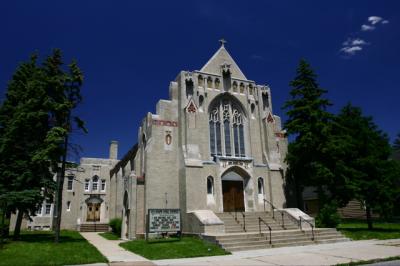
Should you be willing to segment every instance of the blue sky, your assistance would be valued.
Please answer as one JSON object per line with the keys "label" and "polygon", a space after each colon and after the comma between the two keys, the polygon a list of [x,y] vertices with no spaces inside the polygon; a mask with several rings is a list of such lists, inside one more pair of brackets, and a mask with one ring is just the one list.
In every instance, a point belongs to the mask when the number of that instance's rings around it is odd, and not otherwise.
{"label": "blue sky", "polygon": [[400,36],[399,25],[400,1],[217,1],[86,1],[1,1],[0,29],[2,38],[0,45],[0,92],[3,98],[7,83],[18,64],[27,59],[33,51],[37,51],[43,56],[49,54],[53,48],[62,48],[66,62],[76,58],[86,77],[83,89],[84,102],[77,112],[87,123],[89,135],[75,134],[72,140],[83,148],[80,156],[91,157],[107,157],[109,140],[119,140],[121,157],[137,140],[138,125],[148,111],[154,112],[157,101],[162,98],[167,99],[169,82],[174,79],[180,70],[199,70],[219,47],[218,39],[222,37],[228,41],[226,47],[248,78],[260,84],[267,84],[271,87],[274,113],[285,118],[281,107],[289,95],[289,82],[293,78],[300,58],[305,58],[317,72],[320,85],[329,91],[327,96],[334,104],[331,111],[336,112],[348,102],[361,107],[365,114],[373,116],[376,123],[393,139],[400,130],[400,92],[399,88],[400,64]]}

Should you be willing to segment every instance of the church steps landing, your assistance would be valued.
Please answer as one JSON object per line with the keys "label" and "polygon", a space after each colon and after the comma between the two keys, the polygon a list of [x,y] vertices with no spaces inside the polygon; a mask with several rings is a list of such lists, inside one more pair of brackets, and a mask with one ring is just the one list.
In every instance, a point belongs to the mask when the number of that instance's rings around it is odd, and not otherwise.
{"label": "church steps landing", "polygon": [[[282,219],[280,213],[275,213],[275,219],[273,219],[271,213],[261,212],[255,212],[253,213],[245,213],[246,231],[243,230],[243,217],[241,213],[237,213],[237,221],[234,213],[218,213],[217,216],[224,222],[225,228],[225,234],[211,236],[207,236],[208,240],[215,242],[228,251],[234,251],[260,249],[289,246],[295,246],[308,245],[320,243],[329,243],[347,241],[349,240],[334,228],[314,228],[314,239],[312,239],[312,232],[310,229],[300,230],[296,222],[286,217],[284,218],[285,228],[281,226]],[[271,245],[270,242],[270,233],[264,224],[261,224],[261,235],[259,232],[259,217],[266,221],[272,229],[271,234]]]}
{"label": "church steps landing", "polygon": [[95,223],[91,223],[89,224],[81,224],[80,227],[80,232],[105,232],[109,231],[109,225],[105,223],[99,223],[93,224]]}

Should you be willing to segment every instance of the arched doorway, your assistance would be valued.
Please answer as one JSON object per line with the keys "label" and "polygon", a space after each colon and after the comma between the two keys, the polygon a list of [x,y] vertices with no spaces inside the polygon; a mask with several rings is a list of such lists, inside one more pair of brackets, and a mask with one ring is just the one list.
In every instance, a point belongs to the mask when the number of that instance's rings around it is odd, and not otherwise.
{"label": "arched doorway", "polygon": [[100,208],[103,201],[99,196],[95,195],[91,195],[87,200],[86,198],[87,210],[87,215],[86,220],[89,222],[96,222],[100,221]]}
{"label": "arched doorway", "polygon": [[245,211],[244,194],[244,176],[242,172],[235,169],[231,169],[226,172],[222,175],[222,181],[223,203],[223,212],[241,211]]}

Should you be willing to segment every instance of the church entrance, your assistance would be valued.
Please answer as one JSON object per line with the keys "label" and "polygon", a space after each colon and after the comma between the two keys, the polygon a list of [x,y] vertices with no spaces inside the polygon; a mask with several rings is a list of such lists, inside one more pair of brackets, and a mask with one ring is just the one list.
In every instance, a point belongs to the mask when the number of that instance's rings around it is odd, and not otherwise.
{"label": "church entrance", "polygon": [[243,182],[244,181],[239,181],[224,180],[222,181],[223,199],[223,208],[224,212],[243,211],[245,211],[244,201]]}
{"label": "church entrance", "polygon": [[100,203],[87,203],[87,221],[91,221],[93,222],[100,221]]}
{"label": "church entrance", "polygon": [[100,197],[99,195],[90,195],[85,201],[87,205],[87,212],[86,221],[91,222],[96,222],[100,221],[100,213],[101,205],[103,201]]}

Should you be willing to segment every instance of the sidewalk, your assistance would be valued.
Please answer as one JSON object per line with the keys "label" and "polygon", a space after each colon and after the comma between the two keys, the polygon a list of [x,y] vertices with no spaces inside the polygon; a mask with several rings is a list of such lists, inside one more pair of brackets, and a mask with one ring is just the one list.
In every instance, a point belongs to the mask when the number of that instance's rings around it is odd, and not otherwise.
{"label": "sidewalk", "polygon": [[152,262],[145,258],[128,251],[119,246],[120,243],[125,241],[119,240],[108,240],[94,232],[81,232],[81,235],[86,239],[93,245],[107,258],[111,265],[115,266],[120,265],[154,265]]}
{"label": "sidewalk", "polygon": [[329,244],[323,244],[303,246],[276,248],[259,250],[235,252],[231,255],[225,256],[206,257],[183,259],[160,260],[152,261],[157,265],[184,266],[182,265],[198,266],[219,265],[217,266],[228,265],[236,266],[266,265],[333,265],[352,262],[376,259],[380,259],[389,257],[400,256],[400,239],[390,240],[376,240],[354,241]]}
{"label": "sidewalk", "polygon": [[108,240],[95,233],[80,233],[84,237],[100,251],[109,261],[111,266],[146,266],[150,265],[171,266],[208,266],[212,265],[221,266],[226,266],[281,265],[334,265],[338,264],[400,256],[400,239],[382,240],[370,240],[343,242],[328,244],[322,244],[303,246],[277,248],[256,250],[235,252],[231,255],[221,256],[203,257],[180,259],[158,260],[151,261],[126,250],[119,246],[120,240]]}

